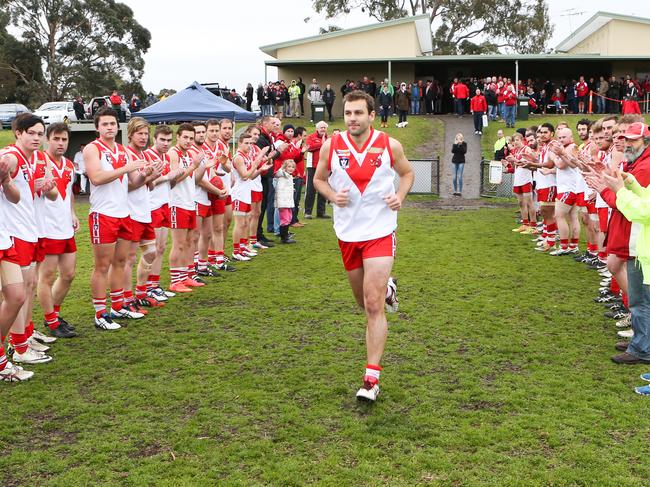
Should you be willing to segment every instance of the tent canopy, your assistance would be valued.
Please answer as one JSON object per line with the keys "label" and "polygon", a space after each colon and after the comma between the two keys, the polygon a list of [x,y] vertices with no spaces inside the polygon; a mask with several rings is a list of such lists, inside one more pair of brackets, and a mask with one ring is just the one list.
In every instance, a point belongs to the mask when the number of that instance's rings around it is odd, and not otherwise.
{"label": "tent canopy", "polygon": [[256,121],[256,115],[243,109],[231,102],[213,94],[195,81],[189,86],[183,90],[138,112],[137,115],[150,122],[168,122],[202,120],[213,118],[229,118],[237,121],[252,122]]}

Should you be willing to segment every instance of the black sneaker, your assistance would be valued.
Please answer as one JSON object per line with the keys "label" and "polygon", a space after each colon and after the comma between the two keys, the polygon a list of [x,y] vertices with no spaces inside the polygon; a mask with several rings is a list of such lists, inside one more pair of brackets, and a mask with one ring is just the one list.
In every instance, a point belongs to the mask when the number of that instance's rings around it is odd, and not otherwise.
{"label": "black sneaker", "polygon": [[197,271],[197,275],[199,276],[208,277],[217,277],[218,275],[213,270],[208,267],[207,269]]}
{"label": "black sneaker", "polygon": [[611,310],[615,310],[626,309],[624,305],[623,304],[622,299],[619,298],[619,299],[613,302],[605,304],[605,307]]}
{"label": "black sneaker", "polygon": [[72,338],[77,336],[76,332],[71,330],[61,323],[58,327],[54,329],[50,329],[50,335],[57,338]]}
{"label": "black sneaker", "polygon": [[206,281],[202,279],[197,275],[192,278],[192,279],[197,282],[199,283],[206,284]]}
{"label": "black sneaker", "polygon": [[69,324],[67,321],[59,316],[59,321],[61,325],[65,326],[68,330],[73,331],[77,330],[76,329],[73,325]]}
{"label": "black sneaker", "polygon": [[322,219],[331,219],[331,216],[326,214],[322,214],[324,215],[317,215],[317,218]]}
{"label": "black sneaker", "polygon": [[628,316],[629,312],[629,311],[622,309],[616,311],[612,310],[605,313],[605,317],[616,320],[620,320]]}
{"label": "black sneaker", "polygon": [[588,265],[589,268],[595,270],[599,270],[603,269],[607,267],[607,264],[599,260],[598,259],[595,263]]}
{"label": "black sneaker", "polygon": [[224,263],[216,266],[219,270],[219,271],[234,272],[236,271],[236,268],[232,265],[225,262]]}
{"label": "black sneaker", "polygon": [[618,296],[611,294],[602,294],[596,298],[594,298],[594,302],[599,303],[610,303],[618,300],[619,298]]}

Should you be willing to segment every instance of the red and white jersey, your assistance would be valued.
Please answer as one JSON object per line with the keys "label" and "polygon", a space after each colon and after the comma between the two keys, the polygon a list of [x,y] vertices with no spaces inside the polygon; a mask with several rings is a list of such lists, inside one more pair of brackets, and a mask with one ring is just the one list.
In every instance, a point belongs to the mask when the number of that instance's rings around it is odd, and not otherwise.
{"label": "red and white jersey", "polygon": [[[142,223],[152,223],[150,204],[150,191],[146,183],[138,188],[128,192],[128,203],[130,216],[132,220]],[[126,148],[128,157],[132,160],[144,160],[148,162],[152,162],[146,151],[139,151],[129,146]]]}
{"label": "red and white jersey", "polygon": [[343,189],[349,189],[349,204],[345,207],[341,208],[334,205],[333,220],[335,233],[340,240],[348,242],[359,242],[384,237],[393,232],[397,226],[397,213],[389,208],[383,197],[395,193],[394,180],[393,159],[388,134],[370,128],[370,137],[361,148],[357,147],[346,131],[332,137],[328,162],[331,173],[328,180],[331,187],[337,192]]}
{"label": "red and white jersey", "polygon": [[[194,211],[196,207],[194,199],[195,191],[195,185],[193,173],[186,177],[181,181],[176,183],[170,192],[170,199],[169,206],[182,208],[187,210]],[[171,150],[177,154],[179,159],[179,169],[184,170],[191,169],[193,164],[191,156],[188,152],[185,156],[178,147],[174,146]]]}
{"label": "red and white jersey", "polygon": [[[523,186],[533,182],[533,172],[529,169],[523,167],[515,166],[513,182],[513,186]],[[523,155],[527,147],[525,146],[519,149],[515,149],[513,156],[519,161],[523,160]]]}
{"label": "red and white jersey", "polygon": [[[170,191],[171,185],[169,181],[165,181],[156,185],[149,193],[149,207],[152,212],[166,204],[168,205],[170,200]],[[163,169],[161,175],[166,176],[170,173],[170,159],[168,153],[160,154],[152,147],[145,151],[146,154],[152,162],[163,162]]]}
{"label": "red and white jersey", "polygon": [[[578,178],[580,177],[578,169],[568,166],[564,169],[556,168],[557,192],[560,193],[578,193]],[[577,148],[574,142],[564,147],[568,151],[573,151]]]}
{"label": "red and white jersey", "polygon": [[33,243],[37,242],[39,237],[35,213],[34,198],[35,194],[34,189],[36,170],[37,164],[46,164],[43,152],[35,151],[29,159],[21,149],[13,144],[0,151],[0,156],[7,154],[15,155],[17,162],[16,169],[11,176],[15,185],[20,193],[20,201],[16,204],[9,202],[2,192],[2,201],[5,224],[9,236]]}
{"label": "red and white jersey", "polygon": [[[231,195],[233,200],[241,201],[241,202],[249,204],[251,203],[251,196],[252,180],[242,180],[237,170],[234,166],[232,172],[233,178],[233,183]],[[250,154],[246,154],[238,150],[235,159],[238,156],[243,159],[246,169],[249,170],[252,166],[252,161]]]}
{"label": "red and white jersey", "polygon": [[[542,189],[554,187],[557,185],[556,176],[555,174],[551,174],[545,175],[540,172],[540,170],[536,170],[534,178],[536,183],[536,189]],[[539,150],[539,162],[544,163],[548,162],[549,154],[547,145],[542,145]]]}
{"label": "red and white jersey", "polygon": [[[263,190],[262,182],[261,178],[261,174],[258,174],[255,178],[251,180],[251,191],[262,192]],[[249,155],[252,162],[256,159],[261,151],[261,149],[255,145],[251,145],[251,151]]]}
{"label": "red and white jersey", "polygon": [[[613,145],[606,151],[599,151],[598,155],[600,159],[605,165],[609,167],[612,159]],[[599,192],[596,196],[595,207],[598,208],[609,208],[609,206],[601,196]]]}
{"label": "red and white jersey", "polygon": [[[221,179],[225,187],[229,192],[233,184],[231,176],[232,172],[232,169],[230,174],[222,169],[221,165],[220,165],[216,167],[216,173]],[[232,168],[232,156],[230,152],[228,144],[219,139],[217,142],[217,156],[221,156],[224,154],[226,154],[230,163]]]}
{"label": "red and white jersey", "polygon": [[[195,202],[204,205],[210,205],[210,202],[207,190],[198,185],[195,179]],[[194,145],[190,148],[188,152],[192,154],[203,152],[204,156],[201,162],[201,166],[204,166],[207,162],[207,155],[203,149],[205,145],[204,143],[201,147]],[[204,171],[202,178],[203,182],[209,182],[210,169]]]}
{"label": "red and white jersey", "polygon": [[[96,186],[90,181],[90,213],[97,213],[116,218],[124,218],[129,216],[128,189],[128,175],[124,174],[110,183]],[[127,164],[127,155],[125,149],[121,144],[115,143],[113,149],[109,148],[105,143],[98,139],[89,144],[96,148],[99,154],[100,160],[100,166],[103,171],[112,171],[121,168]]]}
{"label": "red and white jersey", "polygon": [[[74,164],[68,159],[64,157],[57,163],[45,152],[44,154],[49,166],[58,191],[58,197],[53,201],[42,195],[37,195],[34,202],[39,236],[51,239],[66,240],[74,237],[74,230],[72,222],[72,215],[73,182],[75,178]],[[37,166],[37,180],[41,171]]]}

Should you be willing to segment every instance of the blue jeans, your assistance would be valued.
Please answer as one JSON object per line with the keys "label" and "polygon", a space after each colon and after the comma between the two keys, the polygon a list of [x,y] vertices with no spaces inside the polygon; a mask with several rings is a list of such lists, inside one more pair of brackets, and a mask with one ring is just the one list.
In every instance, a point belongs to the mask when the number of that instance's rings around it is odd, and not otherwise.
{"label": "blue jeans", "polygon": [[454,192],[458,192],[462,193],[463,185],[463,174],[465,163],[454,163],[454,169],[453,184]]}
{"label": "blue jeans", "polygon": [[275,196],[275,184],[274,180],[269,184],[267,198],[266,212],[267,224],[266,222],[268,232],[274,232],[275,228],[274,224],[275,220],[275,208],[274,204]]}
{"label": "blue jeans", "polygon": [[496,120],[498,115],[497,105],[489,105],[488,108],[488,115],[490,120]]}
{"label": "blue jeans", "polygon": [[414,114],[419,114],[419,99],[412,99],[411,102],[411,114],[416,115]]}
{"label": "blue jeans", "polygon": [[603,114],[606,113],[606,101],[603,97],[599,96],[596,97],[597,113]]}
{"label": "blue jeans", "polygon": [[639,263],[633,259],[627,262],[628,293],[629,307],[632,319],[632,327],[634,334],[628,347],[627,352],[641,359],[650,359],[650,286],[643,285],[643,272]]}
{"label": "blue jeans", "polygon": [[502,102],[498,104],[499,114],[502,119],[505,119],[505,108],[506,106],[504,102]]}
{"label": "blue jeans", "polygon": [[516,105],[510,105],[512,106],[505,105],[505,115],[504,117],[507,125],[509,125],[514,126],[515,122],[515,115]]}
{"label": "blue jeans", "polygon": [[299,214],[301,194],[302,194],[303,178],[294,178],[294,206],[292,214],[292,219],[291,224],[299,222],[298,214]]}

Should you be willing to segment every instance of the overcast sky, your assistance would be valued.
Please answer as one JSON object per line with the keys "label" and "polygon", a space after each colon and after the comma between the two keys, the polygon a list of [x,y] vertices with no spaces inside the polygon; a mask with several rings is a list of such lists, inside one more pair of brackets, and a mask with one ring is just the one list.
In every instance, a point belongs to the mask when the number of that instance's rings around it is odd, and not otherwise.
{"label": "overcast sky", "polygon": [[[312,11],[311,0],[293,0],[288,2],[250,1],[196,1],[185,4],[176,0],[121,0],[133,9],[136,19],[152,33],[151,48],[145,56],[145,72],[142,82],[145,90],[157,92],[163,88],[182,89],[195,80],[201,82],[220,82],[221,86],[235,87],[240,92],[249,81],[255,86],[264,80],[264,59],[271,59],[259,50],[260,46],[319,34],[319,28],[332,24],[346,29],[376,22],[359,11],[329,21]],[[547,0],[555,30],[549,46],[554,47],[598,10],[650,18],[650,1],[617,2],[613,5],[611,0]],[[268,68],[269,80],[277,78],[276,68]],[[582,15],[568,16],[571,10]]]}

